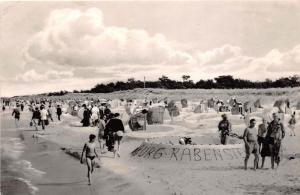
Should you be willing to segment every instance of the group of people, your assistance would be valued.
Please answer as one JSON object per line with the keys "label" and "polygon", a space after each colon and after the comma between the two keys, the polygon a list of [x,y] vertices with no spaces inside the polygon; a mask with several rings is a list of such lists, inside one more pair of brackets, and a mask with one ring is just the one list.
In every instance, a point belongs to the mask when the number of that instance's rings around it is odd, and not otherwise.
{"label": "group of people", "polygon": [[[53,123],[52,105],[50,104],[47,110],[45,104],[41,104],[40,107],[36,106],[35,108],[32,106],[30,106],[30,110],[32,111],[31,125],[33,125],[34,126],[36,130],[38,130],[38,126],[41,125],[43,130],[45,129],[45,126],[49,124],[49,120],[51,120]],[[62,110],[60,106],[58,105],[57,104],[56,112],[59,122],[62,114]]]}
{"label": "group of people", "polygon": [[255,119],[251,119],[249,127],[245,129],[243,137],[245,144],[246,157],[245,158],[245,169],[247,169],[247,164],[250,154],[253,153],[255,157],[254,162],[254,169],[258,168],[259,154],[260,154],[262,158],[262,162],[261,167],[262,169],[264,167],[265,157],[270,156],[271,158],[271,168],[274,169],[274,164],[276,163],[278,168],[281,159],[282,145],[282,141],[286,135],[284,126],[280,120],[277,113],[273,113],[273,119],[269,124],[263,119],[263,123],[258,126],[258,131],[255,125],[256,122]]}
{"label": "group of people", "polygon": [[[262,123],[256,128],[256,119],[250,119],[250,122],[248,126],[244,131],[243,135],[237,137],[244,140],[245,146],[245,150],[246,154],[244,162],[244,167],[246,170],[250,154],[253,153],[254,155],[254,169],[258,169],[259,159],[259,155],[262,157],[261,166],[263,169],[265,161],[265,157],[270,156],[271,158],[271,168],[274,169],[275,163],[279,166],[282,149],[282,141],[286,135],[284,126],[277,113],[273,113],[273,120],[269,123],[264,119],[262,119]],[[218,128],[220,132],[220,143],[226,145],[228,142],[229,136],[237,135],[232,133],[231,124],[228,119],[226,114],[222,114],[222,119],[219,123]],[[289,127],[291,130],[291,136],[295,135],[295,130],[294,132],[296,122],[295,115],[295,111],[290,118],[289,123]]]}
{"label": "group of people", "polygon": [[100,118],[106,118],[107,120],[109,113],[110,115],[111,111],[108,107],[107,105],[103,105],[98,107],[97,105],[94,105],[89,108],[89,107],[84,104],[82,106],[84,110],[83,113],[83,118],[81,121],[81,122],[84,127],[88,127],[92,125],[93,126],[97,126],[98,123]]}

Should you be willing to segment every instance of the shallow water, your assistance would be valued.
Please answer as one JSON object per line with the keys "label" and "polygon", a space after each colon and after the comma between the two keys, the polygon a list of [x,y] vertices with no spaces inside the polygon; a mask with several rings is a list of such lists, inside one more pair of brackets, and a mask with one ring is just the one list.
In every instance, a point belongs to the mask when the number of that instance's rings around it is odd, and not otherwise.
{"label": "shallow water", "polygon": [[[24,143],[23,143],[22,139],[17,137],[15,132],[4,133],[4,131],[1,131],[2,136],[1,139],[1,191],[5,194],[35,194],[38,192],[38,188],[32,184],[32,179],[41,177],[45,173],[32,167],[31,162],[26,160],[22,159],[22,155],[24,151],[25,147]],[[16,136],[11,136],[14,134]],[[7,135],[10,134],[10,136]]]}
{"label": "shallow water", "polygon": [[28,114],[21,114],[21,119],[19,123],[19,128],[16,127],[14,119],[11,117],[11,113],[8,109],[8,111],[2,112],[0,116],[1,122],[1,180],[1,192],[4,194],[26,194],[36,194],[39,190],[32,182],[33,179],[40,178],[45,173],[38,170],[33,167],[31,162],[23,158],[24,152],[26,150],[26,146],[24,142],[24,137],[20,129],[27,126],[27,120]]}

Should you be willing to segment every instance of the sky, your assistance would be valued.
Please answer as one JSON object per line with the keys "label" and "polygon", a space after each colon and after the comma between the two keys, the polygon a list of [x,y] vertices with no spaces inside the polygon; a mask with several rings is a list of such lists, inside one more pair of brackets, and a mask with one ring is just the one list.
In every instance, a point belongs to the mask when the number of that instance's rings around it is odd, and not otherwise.
{"label": "sky", "polygon": [[253,80],[275,79],[286,76],[292,76],[300,73],[300,1],[294,1],[195,1],[185,2],[181,1],[127,2],[88,2],[0,2],[0,96],[9,96],[33,94],[65,90],[71,91],[91,88],[98,83],[114,82],[120,80],[125,81],[129,78],[155,80],[164,75],[172,79],[181,80],[181,75],[190,75],[192,80],[196,82],[202,79],[211,79],[221,75],[232,75],[237,78]]}

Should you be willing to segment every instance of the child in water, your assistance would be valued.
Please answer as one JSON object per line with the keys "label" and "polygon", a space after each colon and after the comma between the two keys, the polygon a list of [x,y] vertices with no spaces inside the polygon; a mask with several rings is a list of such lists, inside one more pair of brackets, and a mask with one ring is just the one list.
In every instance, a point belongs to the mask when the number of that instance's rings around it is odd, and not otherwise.
{"label": "child in water", "polygon": [[90,134],[89,137],[89,142],[86,142],[84,145],[82,152],[81,158],[80,161],[82,165],[83,163],[83,156],[85,152],[85,154],[87,167],[88,169],[87,178],[88,176],[88,184],[91,185],[91,175],[94,170],[95,163],[95,159],[96,157],[100,160],[95,148],[96,147],[95,142],[96,136],[94,134]]}

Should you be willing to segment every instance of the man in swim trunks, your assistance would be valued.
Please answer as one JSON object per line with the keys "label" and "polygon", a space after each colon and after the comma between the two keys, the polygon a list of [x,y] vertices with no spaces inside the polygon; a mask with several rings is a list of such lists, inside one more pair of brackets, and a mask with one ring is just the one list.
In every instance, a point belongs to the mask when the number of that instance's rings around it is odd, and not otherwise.
{"label": "man in swim trunks", "polygon": [[247,170],[247,165],[250,154],[252,153],[255,155],[254,164],[254,169],[255,171],[258,166],[259,157],[258,154],[258,148],[257,137],[258,131],[256,127],[255,126],[255,119],[251,119],[250,122],[249,127],[246,128],[244,132],[243,138],[245,143],[245,148],[246,156],[244,162],[245,170]]}
{"label": "man in swim trunks", "polygon": [[86,142],[83,148],[81,157],[80,161],[83,165],[83,156],[85,152],[85,154],[87,167],[88,169],[87,178],[88,176],[88,184],[91,185],[91,175],[94,170],[95,162],[95,157],[99,158],[98,154],[96,152],[96,147],[95,142],[96,136],[94,134],[90,134],[89,137],[89,142]]}

